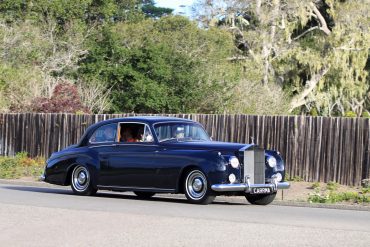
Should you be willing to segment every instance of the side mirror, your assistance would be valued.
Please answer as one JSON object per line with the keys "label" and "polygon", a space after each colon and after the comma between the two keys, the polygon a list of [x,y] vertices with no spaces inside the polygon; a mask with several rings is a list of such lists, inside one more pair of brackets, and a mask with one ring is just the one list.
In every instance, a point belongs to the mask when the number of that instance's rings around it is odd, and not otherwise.
{"label": "side mirror", "polygon": [[152,135],[147,135],[145,138],[145,142],[153,142],[154,139]]}

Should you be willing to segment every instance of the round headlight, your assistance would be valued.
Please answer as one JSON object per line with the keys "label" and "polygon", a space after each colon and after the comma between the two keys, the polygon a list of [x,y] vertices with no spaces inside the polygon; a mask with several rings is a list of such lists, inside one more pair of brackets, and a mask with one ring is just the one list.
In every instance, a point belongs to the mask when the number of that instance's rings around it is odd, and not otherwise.
{"label": "round headlight", "polygon": [[267,162],[270,167],[273,168],[277,165],[277,161],[273,156],[269,156],[267,159]]}
{"label": "round headlight", "polygon": [[234,183],[236,180],[236,176],[233,174],[231,174],[230,173],[229,178],[230,183]]}
{"label": "round headlight", "polygon": [[237,158],[234,156],[232,156],[231,158],[230,156],[229,163],[233,168],[238,168],[239,166],[239,162],[238,158]]}

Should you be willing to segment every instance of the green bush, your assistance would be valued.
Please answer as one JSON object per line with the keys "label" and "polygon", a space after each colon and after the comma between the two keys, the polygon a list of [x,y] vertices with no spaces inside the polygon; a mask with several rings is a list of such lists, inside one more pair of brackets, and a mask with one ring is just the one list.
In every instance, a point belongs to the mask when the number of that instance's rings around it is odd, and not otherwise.
{"label": "green bush", "polygon": [[345,117],[348,117],[353,118],[357,117],[356,113],[352,111],[348,111],[345,113]]}
{"label": "green bush", "polygon": [[361,116],[365,118],[370,118],[370,113],[368,111],[364,111]]}
{"label": "green bush", "polygon": [[316,182],[312,184],[311,188],[314,189],[319,189],[320,187],[320,183],[318,182]]}
{"label": "green bush", "polygon": [[370,194],[368,190],[366,193],[360,192],[341,192],[339,193],[330,191],[329,193],[325,193],[325,192],[321,193],[317,191],[314,192],[316,193],[311,194],[307,200],[311,203],[333,203],[342,202],[365,203],[369,203],[370,201]]}
{"label": "green bush", "polygon": [[330,191],[336,191],[338,189],[339,185],[338,183],[331,181],[330,180],[327,184],[326,189]]}
{"label": "green bush", "polygon": [[0,156],[0,178],[5,179],[11,179],[23,177],[38,177],[42,174],[44,167],[45,159],[39,157],[35,158],[29,158],[27,152],[20,152],[22,153],[17,153],[15,157]]}

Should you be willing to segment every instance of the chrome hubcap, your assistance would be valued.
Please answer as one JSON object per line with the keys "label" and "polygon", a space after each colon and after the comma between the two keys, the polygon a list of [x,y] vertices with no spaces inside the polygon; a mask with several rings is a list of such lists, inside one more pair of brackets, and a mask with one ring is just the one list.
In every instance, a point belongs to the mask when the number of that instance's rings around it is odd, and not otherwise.
{"label": "chrome hubcap", "polygon": [[86,174],[84,172],[80,172],[78,176],[78,180],[79,184],[84,184],[86,181]]}
{"label": "chrome hubcap", "polygon": [[198,178],[196,178],[195,180],[194,178],[193,186],[192,184],[194,191],[198,192],[202,189],[203,185],[202,181]]}
{"label": "chrome hubcap", "polygon": [[203,198],[207,191],[207,181],[205,176],[201,171],[195,170],[190,173],[187,177],[186,182],[186,190],[189,197],[194,200],[199,200]]}
{"label": "chrome hubcap", "polygon": [[85,191],[88,187],[90,182],[89,172],[88,171],[85,167],[81,166],[78,166],[74,168],[72,175],[72,185],[75,190],[81,192]]}

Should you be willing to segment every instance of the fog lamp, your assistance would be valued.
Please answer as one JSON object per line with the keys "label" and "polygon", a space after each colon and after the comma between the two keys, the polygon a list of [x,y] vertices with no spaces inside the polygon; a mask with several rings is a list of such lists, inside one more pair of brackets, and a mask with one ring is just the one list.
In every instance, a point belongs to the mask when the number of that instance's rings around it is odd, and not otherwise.
{"label": "fog lamp", "polygon": [[236,176],[233,174],[231,174],[230,173],[229,178],[230,183],[234,183],[236,180]]}
{"label": "fog lamp", "polygon": [[281,173],[277,173],[273,175],[272,178],[277,180],[277,182],[281,182],[282,180],[282,174]]}

